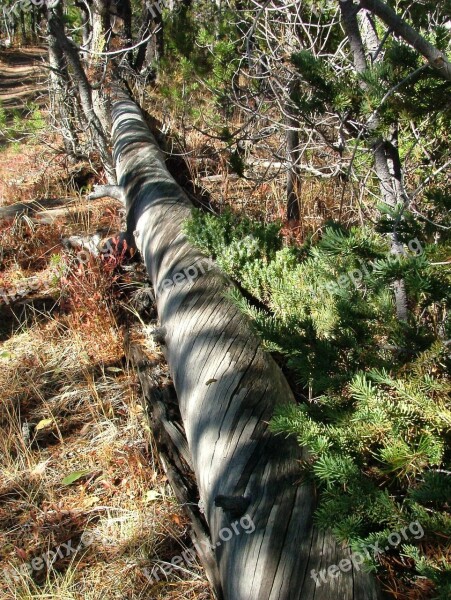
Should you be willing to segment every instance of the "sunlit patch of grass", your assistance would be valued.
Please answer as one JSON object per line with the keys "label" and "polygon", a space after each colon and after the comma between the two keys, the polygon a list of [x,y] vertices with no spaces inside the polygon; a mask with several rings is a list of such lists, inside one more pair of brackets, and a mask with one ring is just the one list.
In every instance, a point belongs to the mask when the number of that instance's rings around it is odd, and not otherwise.
{"label": "sunlit patch of grass", "polygon": [[[144,573],[159,561],[168,562],[188,545],[187,522],[160,467],[141,400],[136,376],[124,359],[123,332],[117,307],[123,300],[115,286],[117,257],[110,262],[91,257],[81,268],[76,261],[77,251],[67,250],[60,242],[61,236],[71,233],[85,235],[99,229],[119,231],[119,218],[115,202],[98,201],[87,210],[80,194],[73,210],[61,221],[46,226],[20,218],[4,235],[8,237],[1,285],[18,285],[28,277],[38,275],[52,288],[58,309],[50,313],[35,311],[35,318],[18,324],[14,333],[0,345],[0,596],[9,600],[80,599],[96,600],[100,597],[134,600],[152,598],[170,600],[194,598],[209,600],[211,595],[200,566],[195,565],[152,584]],[[28,570],[25,565],[71,541],[77,547],[84,534],[90,534],[93,543],[45,568]],[[29,198],[25,192],[16,199]]]}
{"label": "sunlit patch of grass", "polygon": [[57,224],[51,225],[37,225],[26,215],[18,215],[11,220],[0,222],[0,252],[1,270],[4,272],[8,270],[13,272],[22,271],[25,276],[29,273],[39,271],[47,265],[50,259],[52,252],[61,247],[61,230]]}
{"label": "sunlit patch of grass", "polygon": [[[0,467],[4,476],[0,488],[0,581],[3,568],[20,579],[4,582],[4,593],[13,598],[89,598],[89,589],[97,586],[97,595],[104,594],[112,571],[116,574],[114,591],[108,590],[108,598],[141,598],[150,585],[142,570],[160,559],[169,560],[182,551],[178,538],[187,538],[186,522],[155,459],[155,451],[149,442],[147,422],[137,394],[135,377],[122,362],[121,351],[109,356],[111,362],[93,364],[80,333],[51,318],[45,325],[36,325],[4,344],[3,349],[10,357],[2,359],[0,374],[0,390],[3,400],[0,411],[3,435],[0,439]],[[78,540],[86,530],[92,535],[93,543],[81,553],[59,562],[47,572],[20,573],[21,565],[71,539]],[[171,578],[173,583],[159,584],[159,598],[193,597],[185,580],[179,589]],[[192,574],[192,587],[207,590],[198,567]],[[86,473],[71,484],[64,485],[65,476],[76,471]]]}

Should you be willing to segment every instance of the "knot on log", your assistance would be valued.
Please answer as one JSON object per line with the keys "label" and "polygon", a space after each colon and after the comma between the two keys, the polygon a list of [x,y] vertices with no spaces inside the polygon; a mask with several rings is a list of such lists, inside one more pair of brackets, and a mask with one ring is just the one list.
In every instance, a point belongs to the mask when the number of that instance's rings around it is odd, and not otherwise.
{"label": "knot on log", "polygon": [[245,513],[251,502],[251,498],[246,496],[237,496],[217,495],[215,498],[215,506],[222,508],[224,512],[228,514],[232,518],[237,518],[241,517]]}

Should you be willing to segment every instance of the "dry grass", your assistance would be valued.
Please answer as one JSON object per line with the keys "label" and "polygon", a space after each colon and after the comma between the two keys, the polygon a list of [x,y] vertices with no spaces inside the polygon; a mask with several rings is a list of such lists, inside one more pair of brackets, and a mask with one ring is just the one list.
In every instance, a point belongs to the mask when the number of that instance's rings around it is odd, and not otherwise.
{"label": "dry grass", "polygon": [[[122,208],[117,202],[106,199],[90,201],[78,190],[78,184],[74,179],[76,174],[82,174],[83,181],[91,172],[89,166],[80,164],[73,167],[70,171],[64,170],[57,172],[57,178],[52,171],[51,179],[40,193],[33,187],[17,185],[19,192],[16,199],[26,203],[31,202],[45,212],[37,214],[33,213],[28,214],[20,213],[8,219],[0,219],[0,290],[13,291],[27,286],[27,278],[37,278],[40,282],[35,291],[48,288],[54,276],[55,259],[65,253],[64,240],[75,234],[92,235],[99,232],[104,238],[119,231]],[[11,175],[9,163],[5,162],[0,168],[4,187],[14,190],[16,184],[11,184],[16,180]],[[34,150],[37,154],[39,164],[39,148],[35,145]],[[9,155],[11,151],[7,150],[4,154]],[[30,177],[35,177],[32,171]],[[8,197],[4,204],[8,203]]]}
{"label": "dry grass", "polygon": [[[123,353],[123,329],[118,320],[118,306],[123,299],[117,280],[117,263],[121,261],[120,254],[106,259],[91,259],[85,264],[77,263],[74,251],[65,250],[61,239],[70,233],[87,234],[119,230],[120,216],[115,202],[97,201],[93,210],[83,210],[84,203],[69,184],[57,191],[75,197],[74,211],[50,225],[34,223],[22,217],[1,225],[2,264],[0,285],[14,285],[35,274],[53,285],[58,308],[52,315],[35,310],[34,317],[16,327],[15,333],[0,343],[0,527],[0,597],[4,599],[117,599],[211,599],[210,592],[200,567],[196,564],[150,583],[145,571],[179,554],[189,545],[187,522],[158,464],[134,372],[128,366]],[[28,184],[26,166],[19,182],[15,182],[7,160],[0,174],[8,200],[33,200],[42,193],[56,194],[50,181],[36,188]],[[59,549],[60,553],[52,565],[49,557]],[[79,474],[72,482],[64,480],[73,473]]]}
{"label": "dry grass", "polygon": [[14,218],[0,223],[0,250],[1,270],[4,274],[9,271],[11,276],[15,274],[24,277],[31,273],[42,270],[49,262],[51,255],[61,248],[61,228],[59,224],[37,226],[27,215],[21,214]]}
{"label": "dry grass", "polygon": [[37,197],[64,196],[68,169],[66,157],[55,152],[53,147],[57,142],[56,138],[50,137],[46,141],[50,145],[46,146],[36,141],[30,143],[17,145],[10,145],[0,152],[2,178],[0,178],[0,205],[6,205],[31,200]]}
{"label": "dry grass", "polygon": [[[157,559],[168,560],[183,550],[181,545],[186,538],[186,523],[155,460],[155,449],[150,445],[146,418],[139,400],[135,377],[124,364],[120,348],[107,348],[94,364],[89,332],[77,330],[50,319],[45,325],[36,325],[4,343],[0,384],[3,400],[0,410],[0,422],[3,434],[0,443],[2,479],[0,485],[1,598],[55,598],[86,598],[101,595],[110,598],[158,598],[197,597],[193,594],[207,590],[197,568],[180,588],[160,583],[153,595],[143,569],[151,567]],[[74,547],[79,546],[81,534],[87,531],[92,533],[94,541],[88,548],[57,561],[48,571],[44,568],[25,575],[20,571],[22,565],[71,540]],[[83,472],[83,476],[67,486],[63,479],[74,472]],[[109,588],[110,574],[114,573],[114,589]],[[115,327],[111,320],[106,326]]]}

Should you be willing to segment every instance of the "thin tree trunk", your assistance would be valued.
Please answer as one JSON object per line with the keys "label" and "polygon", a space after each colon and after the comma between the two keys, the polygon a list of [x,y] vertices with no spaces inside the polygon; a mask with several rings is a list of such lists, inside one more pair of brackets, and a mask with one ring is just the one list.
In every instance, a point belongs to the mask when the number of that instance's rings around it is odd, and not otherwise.
{"label": "thin tree trunk", "polygon": [[150,7],[145,1],[143,4],[143,23],[139,33],[139,39],[145,39],[153,29],[158,28],[156,32],[147,43],[139,46],[134,65],[134,69],[139,72],[146,66],[153,63],[157,63],[164,55],[164,47],[163,26],[162,13],[159,5],[154,4]]}
{"label": "thin tree trunk", "polygon": [[112,184],[116,183],[115,174],[108,148],[108,138],[96,113],[93,105],[91,87],[81,63],[77,50],[71,43],[66,36],[62,20],[56,11],[59,8],[48,10],[48,16],[49,30],[52,36],[54,36],[72,70],[72,76],[78,89],[80,102],[86,119],[91,131],[95,145],[100,154],[101,159],[104,166],[108,182]]}
{"label": "thin tree trunk", "polygon": [[[130,0],[117,0],[116,4],[117,16],[121,20],[120,34],[124,48],[129,47],[132,43],[132,12],[130,2]],[[131,56],[129,53],[129,60]]]}
{"label": "thin tree trunk", "polygon": [[[89,56],[89,63],[91,67],[95,69],[95,76],[97,80],[101,80],[104,74],[104,67],[106,58],[100,54],[109,50],[112,33],[111,24],[111,0],[92,0],[91,17],[92,32],[90,46],[92,52]],[[109,98],[103,93],[102,86],[97,86],[91,89],[91,97],[94,110],[100,122],[105,133],[111,131],[111,108],[109,104]]]}
{"label": "thin tree trunk", "polygon": [[31,33],[34,44],[35,43],[37,39],[36,22],[36,15],[34,7],[31,11],[30,17],[31,21]]}
{"label": "thin tree trunk", "polygon": [[50,73],[50,96],[53,100],[59,120],[59,124],[63,138],[63,141],[67,155],[72,158],[76,158],[79,154],[79,144],[74,125],[75,117],[71,100],[68,96],[68,90],[70,85],[70,81],[64,61],[63,53],[57,42],[56,37],[49,32],[48,40]]}
{"label": "thin tree trunk", "polygon": [[[287,124],[286,136],[287,142],[287,159],[290,165],[287,175],[287,220],[299,221],[300,217],[299,199],[298,195],[301,187],[301,183],[298,166],[299,162],[299,119],[294,116],[296,109],[295,98],[299,90],[299,82],[293,79],[290,83],[289,95],[290,101],[286,107],[286,112],[289,116],[286,118]],[[291,40],[290,48],[296,48],[296,42]],[[293,17],[290,10],[289,19]]]}
{"label": "thin tree trunk", "polygon": [[299,155],[299,133],[297,128],[300,124],[294,119],[288,119],[288,128],[286,132],[287,144],[287,159],[290,165],[287,174],[287,219],[292,220],[299,221],[300,217],[299,199],[298,195],[301,184],[297,166]]}
{"label": "thin tree trunk", "polygon": [[[381,195],[383,200],[390,208],[394,209],[405,200],[400,194],[402,183],[401,163],[398,150],[390,140],[385,140],[378,136],[371,142],[371,148],[373,152],[375,169],[378,178]],[[361,35],[357,15],[358,10],[351,0],[341,0],[340,4],[343,23],[353,57],[355,69],[358,74],[363,74],[368,68],[363,41]],[[408,320],[408,305],[405,284],[404,280],[395,280],[394,285],[394,290],[397,318],[403,321]],[[404,254],[403,245],[399,242],[396,225],[390,235],[391,252],[397,256]],[[368,126],[369,131],[376,131],[378,124],[377,118],[373,118]],[[361,79],[361,87],[366,91],[369,86]]]}
{"label": "thin tree trunk", "polygon": [[22,35],[22,44],[26,46],[27,40],[26,31],[25,14],[23,8],[20,12],[21,33]]}

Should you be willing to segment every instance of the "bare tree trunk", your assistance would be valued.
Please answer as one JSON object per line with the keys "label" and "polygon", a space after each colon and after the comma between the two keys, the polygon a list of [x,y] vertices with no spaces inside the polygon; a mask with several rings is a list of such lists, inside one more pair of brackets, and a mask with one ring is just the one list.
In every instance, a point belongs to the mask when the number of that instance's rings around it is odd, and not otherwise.
{"label": "bare tree trunk", "polygon": [[22,44],[26,46],[27,40],[26,29],[25,14],[23,9],[21,9],[20,12],[21,33],[22,37]]}
{"label": "bare tree trunk", "polygon": [[[286,137],[287,141],[287,159],[290,165],[287,175],[287,220],[299,221],[300,217],[299,200],[298,194],[301,187],[301,183],[298,166],[299,162],[299,118],[295,117],[296,109],[295,98],[299,90],[299,83],[296,77],[289,82],[289,96],[290,100],[285,108],[288,116],[286,119],[287,123]],[[297,46],[298,41],[293,32],[295,28],[289,28],[290,33],[287,40],[289,49],[293,51]],[[287,20],[291,23],[295,22],[296,17],[291,6],[286,14]]]}
{"label": "bare tree trunk", "polygon": [[299,221],[300,217],[299,198],[298,194],[300,189],[301,183],[297,166],[299,155],[299,135],[298,131],[299,123],[294,119],[290,118],[287,123],[288,127],[286,132],[287,144],[287,159],[290,165],[287,174],[287,219]]}
{"label": "bare tree trunk", "polygon": [[37,39],[36,22],[36,15],[34,7],[33,8],[30,13],[31,25],[31,35],[34,43],[35,43]]}
{"label": "bare tree trunk", "polygon": [[72,70],[72,76],[78,89],[80,102],[86,119],[91,131],[95,145],[100,155],[106,174],[109,183],[116,184],[115,174],[108,147],[108,138],[96,113],[93,105],[91,88],[79,57],[77,49],[74,47],[66,36],[62,20],[55,9],[49,9],[48,14],[49,32],[54,36]]}
{"label": "bare tree trunk", "polygon": [[70,85],[70,79],[66,68],[62,51],[55,37],[49,32],[48,40],[49,52],[50,78],[50,96],[53,101],[59,120],[59,125],[63,137],[63,141],[66,153],[70,158],[76,158],[79,154],[79,144],[74,124],[75,122],[75,117],[71,99],[69,97],[68,92]]}
{"label": "bare tree trunk", "polygon": [[[391,140],[385,140],[378,136],[371,143],[374,159],[375,168],[383,201],[391,208],[395,209],[404,201],[404,197],[402,182],[401,163],[397,146],[393,144]],[[340,4],[343,22],[353,57],[356,71],[360,74],[364,73],[368,68],[363,41],[361,35],[357,15],[358,10],[351,0],[341,0]],[[397,318],[406,322],[408,318],[408,305],[405,284],[404,280],[395,280],[394,289]],[[405,253],[399,240],[395,226],[391,235],[391,252],[398,256]],[[368,126],[369,131],[376,131],[378,124],[377,118],[373,118]],[[362,80],[360,86],[366,91],[368,85]]]}
{"label": "bare tree trunk", "polygon": [[378,17],[398,36],[402,38],[416,50],[422,54],[428,61],[432,68],[439,72],[446,80],[451,81],[451,64],[444,53],[440,51],[419,34],[418,32],[407,23],[389,6],[380,0],[360,0],[360,6],[370,11]]}
{"label": "bare tree trunk", "polygon": [[[163,157],[138,107],[122,92],[118,91],[113,107],[114,153],[118,178],[126,197],[128,226],[144,259],[153,284],[166,355],[177,394],[192,463],[219,573],[218,596],[228,600],[375,600],[379,595],[374,578],[357,568],[351,569],[350,552],[336,543],[328,533],[319,532],[311,521],[316,496],[309,482],[301,482],[298,463],[306,454],[293,439],[276,436],[269,431],[267,424],[276,403],[294,403],[293,395],[281,371],[269,354],[263,351],[247,319],[223,293],[234,285],[207,259],[191,246],[183,232],[183,222],[190,216],[192,204],[167,171]],[[329,573],[343,558],[350,567],[336,578]]]}
{"label": "bare tree trunk", "polygon": [[143,23],[139,33],[139,39],[144,39],[156,28],[158,28],[156,32],[147,43],[139,46],[134,66],[134,69],[139,73],[144,67],[157,62],[163,57],[164,51],[163,24],[161,11],[157,3],[150,6],[145,2],[143,2]]}
{"label": "bare tree trunk", "polygon": [[[91,67],[95,69],[95,77],[99,80],[103,80],[106,58],[100,54],[109,50],[111,35],[112,37],[111,18],[111,0],[93,0],[91,11],[91,25],[92,29],[90,47],[92,54],[89,55],[89,63]],[[104,133],[111,131],[111,108],[109,104],[109,98],[103,94],[102,85],[96,85],[91,91],[92,103],[96,114],[103,128]]]}
{"label": "bare tree trunk", "polygon": [[[110,0],[92,0],[91,19],[92,34],[90,48],[93,52],[108,51],[109,41],[109,36],[111,32],[110,11]],[[96,58],[94,58],[92,62],[96,62]]]}
{"label": "bare tree trunk", "polygon": [[119,34],[122,39],[122,44],[125,49],[130,46],[132,42],[132,12],[130,2],[130,0],[117,0],[114,4],[115,11],[113,14],[112,25],[112,29],[115,34]]}

